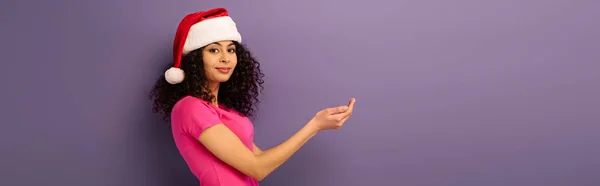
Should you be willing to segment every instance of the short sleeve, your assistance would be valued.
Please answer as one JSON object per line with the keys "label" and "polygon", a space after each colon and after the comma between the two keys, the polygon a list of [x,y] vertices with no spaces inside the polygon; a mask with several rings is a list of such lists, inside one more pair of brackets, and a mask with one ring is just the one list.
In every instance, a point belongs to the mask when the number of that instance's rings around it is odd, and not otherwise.
{"label": "short sleeve", "polygon": [[177,114],[179,122],[180,120],[181,129],[185,132],[197,139],[204,130],[212,126],[222,123],[216,110],[210,105],[206,101],[192,97],[184,98],[184,99],[177,109]]}

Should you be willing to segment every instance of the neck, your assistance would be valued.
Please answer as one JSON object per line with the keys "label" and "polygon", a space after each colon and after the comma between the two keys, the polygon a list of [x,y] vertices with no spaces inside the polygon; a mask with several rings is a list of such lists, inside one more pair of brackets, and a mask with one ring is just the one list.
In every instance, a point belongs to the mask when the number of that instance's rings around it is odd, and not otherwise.
{"label": "neck", "polygon": [[209,85],[209,89],[211,93],[214,97],[214,99],[212,103],[213,104],[216,106],[218,106],[218,95],[220,84],[221,83],[210,83]]}

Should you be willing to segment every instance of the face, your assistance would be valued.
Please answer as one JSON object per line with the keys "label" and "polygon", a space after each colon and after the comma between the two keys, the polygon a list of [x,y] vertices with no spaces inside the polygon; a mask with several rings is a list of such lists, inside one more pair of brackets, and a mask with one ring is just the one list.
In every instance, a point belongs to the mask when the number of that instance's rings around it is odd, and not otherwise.
{"label": "face", "polygon": [[205,46],[202,52],[205,72],[207,78],[210,83],[220,83],[225,82],[229,80],[237,64],[236,47],[232,41],[219,41]]}

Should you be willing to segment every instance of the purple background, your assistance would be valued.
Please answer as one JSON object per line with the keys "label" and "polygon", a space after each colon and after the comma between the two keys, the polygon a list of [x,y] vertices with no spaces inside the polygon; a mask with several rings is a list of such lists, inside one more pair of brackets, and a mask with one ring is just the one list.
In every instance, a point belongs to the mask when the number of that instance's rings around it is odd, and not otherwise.
{"label": "purple background", "polygon": [[235,1],[163,0],[25,1],[9,0],[0,2],[0,56],[2,71],[0,150],[0,186],[62,185],[77,186],[134,186],[194,185],[198,184],[177,152],[167,126],[152,113],[146,96],[153,83],[170,61],[171,45],[177,24],[185,14],[214,7],[227,7],[237,22],[245,40],[262,64],[267,77],[259,115],[255,122],[257,144],[265,150],[283,141],[303,125],[320,109],[346,103],[351,96],[357,97],[356,113],[342,130],[321,132],[279,169],[263,181],[261,185],[312,186],[405,185],[416,186],[600,186],[600,2],[590,0],[506,0],[484,1],[467,0],[333,1]]}

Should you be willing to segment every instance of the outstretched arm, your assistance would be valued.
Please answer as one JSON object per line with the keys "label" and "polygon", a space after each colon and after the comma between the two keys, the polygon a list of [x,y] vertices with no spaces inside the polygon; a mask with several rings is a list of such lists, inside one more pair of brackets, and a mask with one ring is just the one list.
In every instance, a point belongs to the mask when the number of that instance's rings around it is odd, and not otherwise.
{"label": "outstretched arm", "polygon": [[243,144],[239,138],[223,124],[218,124],[204,130],[199,138],[200,142],[217,157],[231,166],[243,173],[250,176],[259,181],[263,179],[287,160],[296,152],[312,137],[318,132],[316,125],[310,122],[288,139],[279,145],[257,155],[253,153],[247,148]]}
{"label": "outstretched arm", "polygon": [[[312,137],[320,130],[335,129],[339,129],[352,113],[354,105],[353,99],[349,106],[330,108],[318,112],[313,119],[293,135],[282,143],[272,148],[265,151],[255,151],[261,153],[254,153],[244,145],[240,139],[220,121],[215,110],[207,103],[191,99],[180,104],[180,109],[174,109],[173,118],[182,123],[185,132],[197,138],[211,153],[221,160],[239,171],[260,181],[285,162],[307,142]],[[255,144],[254,149],[259,149]]]}

